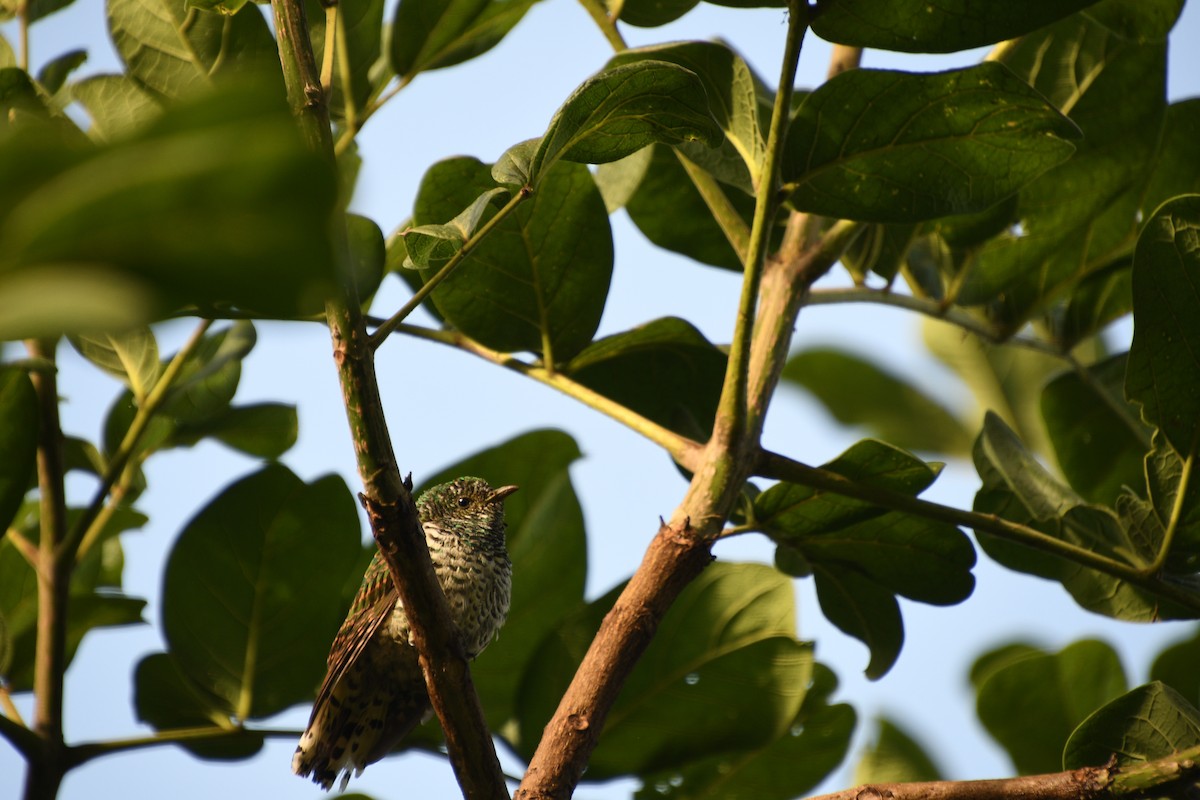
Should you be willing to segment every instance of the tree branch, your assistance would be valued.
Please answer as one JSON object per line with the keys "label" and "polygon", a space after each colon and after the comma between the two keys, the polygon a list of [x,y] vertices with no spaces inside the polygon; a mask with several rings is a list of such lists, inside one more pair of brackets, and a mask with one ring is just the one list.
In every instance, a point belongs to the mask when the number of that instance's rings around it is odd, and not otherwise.
{"label": "tree branch", "polygon": [[1192,747],[1158,760],[1116,767],[1115,758],[1107,765],[1046,774],[987,780],[870,784],[809,798],[815,800],[1011,800],[1018,798],[1037,798],[1041,800],[1100,800],[1104,798],[1121,798],[1125,800],[1139,800],[1162,797],[1192,797],[1200,786],[1200,747]]}
{"label": "tree branch", "polygon": [[[64,556],[60,546],[67,536],[64,474],[63,438],[59,414],[56,369],[30,372],[38,403],[37,469],[40,531],[36,569],[38,593],[37,632],[35,650],[34,683],[35,703],[32,729],[39,739],[39,747],[30,755],[25,793],[26,800],[49,800],[55,796],[67,769],[62,723],[63,703],[63,680],[66,667],[66,633],[68,621],[68,592],[73,559]],[[26,345],[31,357],[54,363],[57,342],[50,340],[29,340]]]}
{"label": "tree branch", "polygon": [[[351,270],[345,224],[334,225],[336,237],[334,254],[341,292],[326,305],[334,355],[363,488],[361,497],[381,553],[388,565],[408,617],[433,708],[441,720],[456,776],[467,798],[508,798],[507,789],[445,598],[435,575],[413,499],[399,473],[382,409],[372,351]],[[335,164],[326,98],[320,87],[302,0],[272,0],[275,24],[289,102],[310,145]]]}

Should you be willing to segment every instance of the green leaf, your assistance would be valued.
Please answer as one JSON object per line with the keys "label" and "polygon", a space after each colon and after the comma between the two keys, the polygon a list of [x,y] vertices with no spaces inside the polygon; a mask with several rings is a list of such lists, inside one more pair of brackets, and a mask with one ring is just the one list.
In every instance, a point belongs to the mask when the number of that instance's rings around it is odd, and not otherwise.
{"label": "green leaf", "polygon": [[386,248],[382,232],[376,223],[370,219],[356,214],[347,214],[346,219],[352,271],[360,300],[365,303],[378,290],[383,278],[386,259]]}
{"label": "green leaf", "polygon": [[1168,106],[1153,173],[1150,177],[1141,206],[1145,210],[1154,209],[1170,198],[1183,194],[1200,192],[1200,165],[1194,157],[1193,143],[1200,137],[1200,98],[1191,98]]}
{"label": "green leaf", "polygon": [[333,172],[303,141],[289,112],[256,91],[223,90],[180,104],[153,121],[136,139],[93,150],[81,159],[81,150],[25,139],[0,153],[0,180],[10,171],[29,170],[19,162],[49,155],[57,174],[45,170],[23,187],[0,227],[0,336],[130,327],[169,314],[184,306],[238,308],[267,316],[291,317],[320,309],[333,284],[328,230],[335,190]]}
{"label": "green leaf", "polygon": [[700,140],[712,148],[721,142],[722,132],[712,117],[702,81],[692,71],[673,63],[655,60],[641,60],[606,69],[581,84],[556,112],[540,142],[530,165],[530,183],[535,185],[558,159],[597,164],[618,160],[656,142],[672,144]]}
{"label": "green leaf", "polygon": [[1102,765],[1115,755],[1118,768],[1135,765],[1167,757],[1177,752],[1200,745],[1200,712],[1170,686],[1156,682],[1139,687],[1113,700],[1087,718],[1073,733],[1067,743],[1063,755],[1063,767],[1069,769]]}
{"label": "green leaf", "polygon": [[[770,743],[760,748],[722,754],[690,762],[678,769],[641,776],[643,785],[633,796],[639,800],[666,798],[673,800],[735,800],[751,797],[761,800],[788,800],[805,795],[832,773],[845,757],[857,721],[854,709],[847,704],[827,705],[826,697],[814,702],[814,688],[810,688],[800,711],[787,731]],[[828,668],[814,663],[814,671],[824,671],[836,682]]]}
{"label": "green leaf", "polygon": [[[1063,770],[1063,747],[1075,729],[1093,710],[1126,691],[1126,677],[1117,655],[1109,645],[1096,640],[1084,640],[1070,645],[1056,654],[1040,653],[1013,660],[991,671],[977,688],[977,710],[980,720],[991,735],[1006,750],[1020,774],[1048,773]],[[1107,755],[1094,764],[1103,763]]]}
{"label": "green leaf", "polygon": [[854,240],[841,259],[857,285],[863,283],[868,272],[872,272],[891,282],[904,264],[910,246],[914,240],[917,226],[909,224],[879,224],[867,226],[865,231]]}
{"label": "green leaf", "polygon": [[950,53],[1019,37],[1093,4],[1097,0],[1012,0],[1008,2],[976,4],[968,0],[949,0],[933,5],[917,0],[840,0],[823,8],[812,20],[812,31],[827,41],[847,45],[914,53]]}
{"label": "green leaf", "polygon": [[[546,362],[562,363],[589,344],[601,317],[611,277],[613,254],[611,232],[603,202],[587,169],[581,165],[563,164],[543,176],[539,190],[500,223],[431,294],[435,307],[448,323],[491,348],[503,351],[525,350],[539,353]],[[435,164],[424,176],[415,204],[414,221],[418,226],[453,218],[485,192],[496,187],[487,165],[470,158],[457,158]]]}
{"label": "green leaf", "polygon": [[472,675],[491,727],[517,747],[519,743],[514,717],[520,679],[541,641],[550,631],[582,606],[587,567],[586,537],[582,512],[567,469],[580,455],[576,442],[567,434],[553,429],[528,432],[478,453],[424,480],[422,489],[466,474],[482,477],[494,486],[516,484],[521,489],[505,501],[508,549],[513,563],[513,591],[509,614],[500,636],[472,665]]}
{"label": "green leaf", "polygon": [[49,94],[53,95],[63,88],[67,78],[79,67],[87,61],[87,54],[86,50],[75,49],[67,52],[49,61],[38,71],[37,80]]}
{"label": "green leaf", "polygon": [[439,269],[461,249],[464,242],[474,234],[484,220],[485,213],[490,210],[494,212],[493,201],[508,195],[508,190],[503,187],[496,187],[483,192],[468,206],[448,223],[441,224],[431,223],[408,228],[403,234],[406,256],[402,266],[411,269]]}
{"label": "green leaf", "polygon": [[135,81],[124,75],[100,75],[90,77],[73,84],[70,90],[73,97],[81,103],[91,118],[89,133],[93,138],[103,141],[112,141],[133,132],[158,115],[163,110],[158,101]]}
{"label": "green leaf", "polygon": [[38,420],[38,401],[30,378],[23,370],[0,366],[0,418],[5,422],[0,428],[0,523],[6,531],[13,521],[32,482],[36,461]]}
{"label": "green leaf", "polygon": [[970,451],[971,436],[954,414],[935,399],[893,374],[863,358],[829,347],[813,347],[792,355],[784,367],[783,380],[809,390],[841,424],[865,427],[871,434],[902,448],[961,455]]}
{"label": "green leaf", "polygon": [[870,650],[870,660],[865,670],[866,677],[875,680],[883,677],[896,662],[903,644],[904,630],[899,606],[893,593],[855,569],[834,563],[812,565],[817,596],[824,616],[843,632],[863,642]]}
{"label": "green leaf", "polygon": [[728,357],[685,320],[669,317],[650,322],[633,329],[597,340],[582,351],[563,368],[577,381],[655,422],[682,434],[704,440],[712,430]]}
{"label": "green leaf", "polygon": [[681,17],[697,5],[700,0],[627,0],[620,7],[620,20],[634,26],[643,27],[655,27],[667,24]]}
{"label": "green leaf", "polygon": [[1164,649],[1155,659],[1150,670],[1150,680],[1167,684],[1194,705],[1200,702],[1200,673],[1195,668],[1195,664],[1200,662],[1200,630],[1197,630],[1190,638],[1178,641]]}
{"label": "green leaf", "polygon": [[261,750],[264,739],[262,734],[234,726],[225,714],[215,711],[221,704],[220,698],[209,695],[182,672],[172,657],[166,653],[152,653],[139,661],[134,674],[134,704],[138,719],[160,730],[212,727],[227,729],[218,739],[196,741],[182,740],[177,744],[199,757],[220,760],[248,758]]}
{"label": "green leaf", "polygon": [[[725,136],[725,140],[738,154],[748,175],[748,187],[758,186],[760,179],[761,165],[765,155],[765,141],[759,122],[760,105],[755,77],[744,60],[722,42],[683,42],[626,50],[609,60],[608,69],[649,59],[672,63],[695,73],[704,88],[710,112]],[[622,10],[622,19],[629,10],[628,3]]]}
{"label": "green leaf", "polygon": [[652,146],[638,151],[620,160],[599,165],[594,173],[597,185],[605,201],[607,210],[611,214],[623,207],[634,195],[647,172],[653,154],[658,148]]}
{"label": "green leaf", "polygon": [[521,19],[536,0],[402,0],[397,7],[391,32],[390,56],[392,69],[402,78],[412,79],[418,72],[452,66],[485,53],[497,44]]}
{"label": "green leaf", "polygon": [[1075,147],[1065,140],[1079,135],[1077,129],[1031,88],[1002,65],[990,62],[966,69],[927,74],[860,69],[842,72],[805,98],[789,130],[782,175],[792,191],[791,201],[798,209],[830,216],[878,222],[912,222],[987,209],[1072,154]]}
{"label": "green leaf", "polygon": [[1042,396],[1042,414],[1061,469],[1073,488],[1089,502],[1113,505],[1124,486],[1139,490],[1144,484],[1143,458],[1149,446],[1151,431],[1143,426],[1136,409],[1125,402],[1121,389],[1126,373],[1126,354],[1119,354],[1086,368],[1087,380],[1075,372],[1065,372],[1047,384]]}
{"label": "green leaf", "polygon": [[14,693],[32,689],[32,681],[38,605],[36,573],[13,543],[11,536],[0,537],[0,573],[6,577],[0,583],[0,616],[4,621],[5,634],[3,658],[0,662],[0,671]]}
{"label": "green leaf", "polygon": [[864,751],[854,771],[853,783],[859,785],[901,782],[934,781],[943,780],[942,774],[926,751],[909,733],[886,717],[878,719],[878,732],[874,740]]}
{"label": "green leaf", "polygon": [[[799,710],[812,669],[811,647],[795,640],[795,603],[790,580],[762,565],[718,562],[710,566],[682,592],[660,625],[654,639],[638,663],[609,714],[600,743],[589,762],[589,778],[599,779],[624,774],[644,774],[676,768],[709,755],[764,746],[788,729]],[[523,754],[530,753],[599,624],[623,587],[618,587],[545,639],[523,677],[518,706]]]}
{"label": "green leaf", "polygon": [[[705,264],[740,271],[742,266],[740,257],[714,218],[712,212],[672,150],[663,146],[653,146],[649,152],[649,161],[632,195],[627,198],[625,205],[631,219],[642,233],[654,244]],[[754,198],[741,192],[721,187],[722,191],[731,205],[746,222],[748,231],[754,208]]]}
{"label": "green leaf", "polygon": [[114,46],[126,65],[128,75],[154,95],[167,98],[178,98],[210,87],[214,79],[235,75],[248,75],[271,82],[274,91],[282,92],[281,73],[274,40],[262,14],[255,5],[247,5],[234,15],[189,9],[184,4],[167,0],[107,0],[108,25]]}
{"label": "green leaf", "polygon": [[[1004,62],[1066,114],[1085,133],[1072,159],[1049,171],[1020,191],[1012,228],[980,249],[967,269],[957,298],[964,304],[992,303],[988,314],[1011,330],[1016,330],[1037,311],[1081,278],[1130,252],[1141,218],[1153,209],[1141,206],[1146,185],[1151,177],[1165,117],[1166,45],[1161,36],[1147,40],[1120,29],[1151,23],[1170,6],[1182,5],[1169,0],[1162,3],[1132,5],[1107,2],[1021,39],[1004,55]],[[1129,26],[1103,18],[1102,9],[1115,9],[1130,20]]]}
{"label": "green leaf", "polygon": [[[1194,468],[1185,484],[1184,459],[1165,442],[1161,432],[1156,432],[1153,439],[1153,447],[1144,460],[1150,502],[1163,529],[1176,517],[1176,530],[1171,556],[1183,556],[1186,562],[1181,565],[1172,558],[1168,558],[1168,568],[1184,574],[1195,572],[1195,558],[1200,552],[1200,482]],[[1182,490],[1184,497],[1177,497]]]}
{"label": "green leaf", "polygon": [[1127,396],[1142,404],[1142,413],[1147,422],[1158,427],[1172,447],[1184,457],[1196,452],[1200,415],[1200,318],[1193,312],[1200,299],[1200,250],[1197,246],[1197,232],[1200,228],[1200,195],[1188,195],[1167,202],[1149,218],[1138,241],[1133,270],[1134,331],[1125,386]]}
{"label": "green leaf", "polygon": [[191,445],[211,436],[234,449],[255,457],[276,460],[294,445],[298,436],[298,419],[295,406],[279,403],[262,403],[240,406],[233,406],[195,423],[180,423],[171,437],[171,444],[183,446]]}
{"label": "green leaf", "polygon": [[70,337],[71,343],[82,356],[103,371],[123,382],[132,391],[135,401],[142,404],[158,380],[161,372],[157,342],[153,332],[147,326],[120,332],[110,333],[82,334]]}
{"label": "green leaf", "polygon": [[163,627],[169,651],[185,676],[220,701],[213,709],[239,720],[269,716],[308,697],[324,672],[327,646],[341,621],[341,597],[348,570],[358,562],[360,528],[352,496],[340,477],[328,476],[308,485],[282,466],[275,463],[234,483],[199,512],[182,531],[168,558],[163,589]]}

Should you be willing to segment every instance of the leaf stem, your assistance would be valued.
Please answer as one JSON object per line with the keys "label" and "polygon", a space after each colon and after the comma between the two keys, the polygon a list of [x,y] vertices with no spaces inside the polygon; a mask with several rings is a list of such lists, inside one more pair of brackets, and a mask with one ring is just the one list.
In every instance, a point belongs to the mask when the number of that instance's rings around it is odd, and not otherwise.
{"label": "leaf stem", "polygon": [[698,166],[677,149],[674,154],[683,167],[743,266],[747,263],[750,236],[750,232],[741,216],[733,206],[717,180],[709,173]]}
{"label": "leaf stem", "polygon": [[[331,96],[333,70],[335,55],[344,55],[338,52],[340,43],[339,38],[339,3],[332,3],[325,6],[325,16],[324,37],[320,78],[320,84],[327,99]],[[343,81],[349,80],[343,72]]]}
{"label": "leaf stem", "polygon": [[555,389],[618,422],[663,448],[678,463],[688,469],[696,467],[701,445],[642,416],[623,405],[571,379],[563,373],[523,362],[513,354],[493,350],[456,331],[446,331],[401,324],[397,329],[404,334],[458,348],[490,362],[511,370]]}
{"label": "leaf stem", "polygon": [[119,492],[110,493],[118,479],[123,474],[150,422],[161,407],[184,365],[201,341],[213,320],[202,320],[181,349],[177,352],[137,411],[119,446],[109,461],[88,507],[78,520],[62,547],[63,553],[73,560],[82,556],[98,537],[112,512],[102,513],[106,502],[113,507],[119,500]]}
{"label": "leaf stem", "polygon": [[69,757],[71,766],[77,766],[99,757],[115,753],[183,742],[203,741],[223,738],[244,733],[250,733],[269,738],[298,739],[304,732],[293,729],[251,729],[236,725],[224,726],[206,726],[161,730],[145,736],[139,736],[95,742],[87,742],[71,747]]}
{"label": "leaf stem", "polygon": [[596,23],[614,51],[619,52],[626,50],[627,45],[616,25],[616,20],[620,13],[620,7],[624,2],[618,3],[614,8],[611,15],[602,0],[579,0],[581,4]]}
{"label": "leaf stem", "polygon": [[1165,567],[1180,521],[1183,516],[1186,496],[1191,480],[1191,474],[1195,458],[1195,447],[1183,462],[1170,517],[1166,528],[1161,546],[1153,562],[1141,570],[1142,575],[1149,578],[1158,575]]}
{"label": "leaf stem", "polygon": [[522,187],[496,214],[467,239],[459,249],[442,268],[420,287],[410,300],[394,314],[381,324],[369,338],[369,347],[375,351],[387,338],[437,287],[444,280],[457,268],[483,239],[533,193],[531,187]]}

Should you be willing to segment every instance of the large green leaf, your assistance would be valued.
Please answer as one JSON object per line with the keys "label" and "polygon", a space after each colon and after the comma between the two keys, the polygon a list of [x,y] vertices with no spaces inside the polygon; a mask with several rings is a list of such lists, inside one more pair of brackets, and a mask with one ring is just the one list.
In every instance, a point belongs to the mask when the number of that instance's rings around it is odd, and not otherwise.
{"label": "large green leaf", "polygon": [[[432,293],[433,302],[446,321],[489,347],[504,351],[530,350],[555,363],[567,361],[591,341],[603,310],[611,276],[613,253],[611,232],[603,201],[588,170],[581,165],[563,164],[545,174],[537,191],[494,229]],[[414,221],[417,226],[450,220],[495,186],[488,166],[474,159],[462,157],[440,162],[429,170],[422,181],[415,204]]]}
{"label": "large green leaf", "polygon": [[1040,28],[1096,2],[1096,0],[1010,0],[999,3],[976,3],[971,0],[946,0],[935,5],[919,0],[840,0],[822,7],[812,22],[813,31],[823,39],[841,44],[914,53],[948,53],[1011,39]]}
{"label": "large green leaf", "polygon": [[845,757],[854,731],[856,716],[854,709],[846,704],[829,705],[826,693],[818,690],[817,681],[831,683],[830,692],[836,685],[836,679],[828,668],[818,663],[814,667],[814,676],[819,676],[806,695],[800,711],[787,731],[770,743],[760,748],[722,754],[694,761],[679,769],[641,776],[644,785],[634,796],[639,800],[666,798],[673,800],[737,800],[750,797],[760,800],[790,800],[804,795],[830,774]]}
{"label": "large green leaf", "polygon": [[1150,503],[1162,528],[1174,524],[1175,536],[1168,564],[1169,569],[1183,573],[1194,573],[1200,564],[1200,483],[1194,465],[1191,471],[1185,470],[1186,461],[1164,439],[1159,430],[1153,437],[1153,449],[1146,455],[1145,468]]}
{"label": "large green leaf", "polygon": [[[889,510],[867,502],[790,483],[779,483],[754,499],[754,522],[777,543],[776,566],[797,577],[813,574],[823,613],[843,631],[865,642],[872,651],[867,676],[878,679],[894,664],[903,641],[903,629],[895,594],[934,604],[954,604],[966,598],[973,589],[974,550],[967,538],[954,527]],[[866,439],[823,467],[865,485],[916,496],[935,479],[937,471],[909,454],[881,442]]]}
{"label": "large green leaf", "polygon": [[1167,202],[1148,219],[1135,252],[1133,286],[1135,327],[1125,386],[1127,396],[1141,404],[1143,417],[1158,428],[1175,451],[1185,458],[1198,450],[1197,436],[1200,429],[1200,316],[1194,312],[1200,302],[1200,250],[1197,246],[1197,233],[1200,228],[1200,195],[1188,195]]}
{"label": "large green leaf", "polygon": [[634,26],[643,27],[657,27],[673,21],[684,15],[698,4],[699,0],[627,0],[620,7],[620,20]]}
{"label": "large green leaf", "polygon": [[134,705],[139,720],[160,729],[199,728],[210,727],[224,729],[223,734],[210,740],[181,740],[178,744],[201,758],[224,759],[248,758],[262,749],[264,735],[233,725],[227,716],[216,710],[222,706],[222,699],[208,694],[182,672],[169,653],[151,653],[139,661],[134,674]]}
{"label": "large green leaf", "polygon": [[906,731],[887,718],[879,718],[878,723],[878,732],[873,741],[864,751],[855,769],[853,781],[857,785],[899,782],[936,781],[943,779],[940,771],[923,747]]}
{"label": "large green leaf", "polygon": [[296,406],[280,403],[260,403],[229,407],[197,422],[181,422],[171,436],[171,444],[185,446],[193,444],[204,438],[211,437],[238,451],[260,458],[273,459],[280,457],[295,444],[298,436],[298,419]]}
{"label": "large green leaf", "polygon": [[[765,153],[765,140],[760,127],[760,106],[755,77],[746,62],[724,43],[694,41],[673,43],[623,51],[608,62],[609,68],[644,60],[656,60],[673,63],[694,73],[703,85],[712,116],[724,133],[726,142],[736,151],[748,176],[747,188],[759,185],[762,160]],[[629,10],[627,5],[622,14]]]}
{"label": "large green leaf", "polygon": [[714,147],[722,141],[722,131],[713,118],[702,81],[688,68],[666,61],[646,59],[607,68],[580,85],[556,112],[533,154],[528,169],[528,183],[536,186],[546,171],[559,159],[596,164],[618,160],[656,142],[668,144],[698,141]]}
{"label": "large green leaf", "polygon": [[940,402],[909,383],[866,359],[832,347],[814,347],[792,354],[782,372],[784,381],[804,388],[816,396],[840,423],[864,427],[872,434],[902,448],[960,455],[970,451],[971,437],[957,417]]}
{"label": "large green leaf", "polygon": [[282,92],[280,67],[273,37],[258,6],[249,4],[233,15],[212,11],[202,11],[171,0],[107,0],[107,16],[113,44],[126,65],[128,75],[153,94],[168,98],[175,98],[210,87],[214,80],[233,75],[250,75],[261,80],[271,80],[274,91]]}
{"label": "large green leaf", "polygon": [[[589,763],[589,778],[599,779],[622,774],[648,774],[682,766],[702,757],[766,745],[788,729],[798,713],[812,669],[811,647],[795,640],[795,603],[790,580],[762,565],[714,563],[683,591],[662,622],[653,641],[639,661],[608,716],[602,738]],[[523,676],[518,707],[522,755],[530,754],[600,622],[623,587],[618,587],[546,638]]]}
{"label": "large green leaf", "polygon": [[396,9],[390,37],[390,65],[397,75],[409,79],[422,71],[452,66],[484,53],[496,46],[537,0],[421,0],[401,0]]}
{"label": "large green leaf", "polygon": [[1041,404],[1047,432],[1054,447],[1059,465],[1071,486],[1089,502],[1114,504],[1123,487],[1130,487],[1140,492],[1145,483],[1143,461],[1150,446],[1151,431],[1142,424],[1135,409],[1124,400],[1121,388],[1125,378],[1127,354],[1119,354],[1086,369],[1086,377],[1076,372],[1066,372],[1051,381],[1043,391]]}
{"label": "large green leaf", "polygon": [[163,592],[163,627],[169,651],[182,673],[207,695],[221,700],[212,710],[240,720],[271,715],[308,697],[324,672],[327,647],[340,622],[342,591],[348,570],[356,564],[359,551],[359,524],[353,498],[340,477],[329,476],[307,484],[281,465],[273,464],[230,485],[187,524],[173,547],[167,563]]}
{"label": "large green leaf", "polygon": [[[635,189],[626,199],[625,206],[630,218],[642,233],[654,244],[705,264],[732,270],[742,270],[741,258],[715,220],[711,211],[672,149],[664,146],[654,146],[648,151],[649,159]],[[754,208],[754,199],[748,195],[725,186],[717,186],[731,206],[745,220],[748,231]]]}
{"label": "large green leaf", "polygon": [[549,632],[582,605],[587,567],[587,550],[583,517],[567,468],[581,455],[572,437],[557,430],[540,430],[527,433],[475,454],[423,481],[423,488],[466,475],[482,476],[494,486],[516,484],[521,489],[505,501],[508,549],[513,563],[513,591],[509,614],[500,636],[472,665],[472,674],[491,727],[516,746],[518,733],[514,721],[516,695],[522,675],[537,646]]}
{"label": "large green leaf", "polygon": [[1170,686],[1156,682],[1139,687],[1111,701],[1084,720],[1069,738],[1063,754],[1063,768],[1070,769],[1103,765],[1115,756],[1118,767],[1132,766],[1166,757],[1180,751],[1200,745],[1200,712]]}
{"label": "large green leaf", "polygon": [[712,430],[728,357],[685,320],[669,317],[650,322],[636,328],[595,341],[568,363],[564,370],[579,382],[658,423],[687,436],[704,441]]}
{"label": "large green leaf", "polygon": [[987,209],[1071,155],[1077,129],[1027,84],[1002,65],[990,62],[966,69],[927,74],[860,69],[843,72],[806,97],[789,130],[782,174],[796,208],[824,215],[879,222],[912,222]]}
{"label": "large green leaf", "polygon": [[1132,311],[1132,258],[1122,258],[1087,275],[1074,288],[1065,306],[1058,309],[1052,319],[1054,337],[1065,352],[1087,338],[1098,333],[1111,323],[1124,317]]}
{"label": "large green leaf", "polygon": [[1018,771],[1023,774],[1055,772],[1063,768],[1063,747],[1079,723],[1100,706],[1126,691],[1126,677],[1117,655],[1109,645],[1099,641],[1085,640],[1069,645],[1057,654],[1039,653],[1007,660],[987,674],[977,686],[977,711],[984,726],[1009,755]]}
{"label": "large green leaf", "polygon": [[[1153,210],[1142,206],[1145,188],[1153,173],[1165,115],[1166,31],[1158,16],[1171,6],[1177,14],[1180,2],[1133,4],[1106,0],[1079,14],[1021,39],[1004,57],[1004,62],[1050,100],[1084,132],[1075,156],[1021,190],[1009,230],[983,247],[969,266],[957,297],[964,304],[994,303],[989,311],[996,320],[1015,331],[1035,311],[1076,281],[1130,252],[1141,216]],[[1108,11],[1123,19],[1106,19]]]}
{"label": "large green leaf", "polygon": [[259,91],[221,90],[182,103],[155,119],[135,138],[91,150],[46,141],[44,136],[9,139],[0,151],[0,185],[5,185],[0,242],[0,337],[127,327],[170,314],[182,307],[235,307],[265,315],[290,317],[320,309],[333,284],[329,223],[334,199],[334,178],[329,167],[305,145],[285,104],[272,102]]}
{"label": "large green leaf", "polygon": [[121,381],[130,389],[136,402],[143,402],[156,383],[161,371],[157,342],[153,332],[146,326],[125,331],[76,335],[69,339],[81,355],[105,372]]}
{"label": "large green leaf", "polygon": [[162,112],[162,107],[156,97],[127,75],[96,75],[74,83],[70,88],[71,95],[80,102],[91,118],[90,135],[99,141],[111,141],[132,132]]}
{"label": "large green leaf", "polygon": [[0,429],[0,524],[6,531],[13,520],[32,481],[36,459],[38,420],[37,398],[29,376],[22,370],[9,367],[0,367],[0,420],[4,421]]}

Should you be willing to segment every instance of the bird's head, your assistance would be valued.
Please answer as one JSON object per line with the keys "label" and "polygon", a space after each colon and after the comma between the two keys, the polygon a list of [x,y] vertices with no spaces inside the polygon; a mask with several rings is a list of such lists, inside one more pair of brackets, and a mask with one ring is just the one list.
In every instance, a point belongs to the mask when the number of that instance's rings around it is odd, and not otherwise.
{"label": "bird's head", "polygon": [[493,488],[484,480],[474,477],[461,477],[450,482],[437,485],[424,492],[416,502],[422,522],[433,522],[444,530],[456,532],[469,537],[498,533],[504,535],[504,499],[518,489],[514,484]]}

